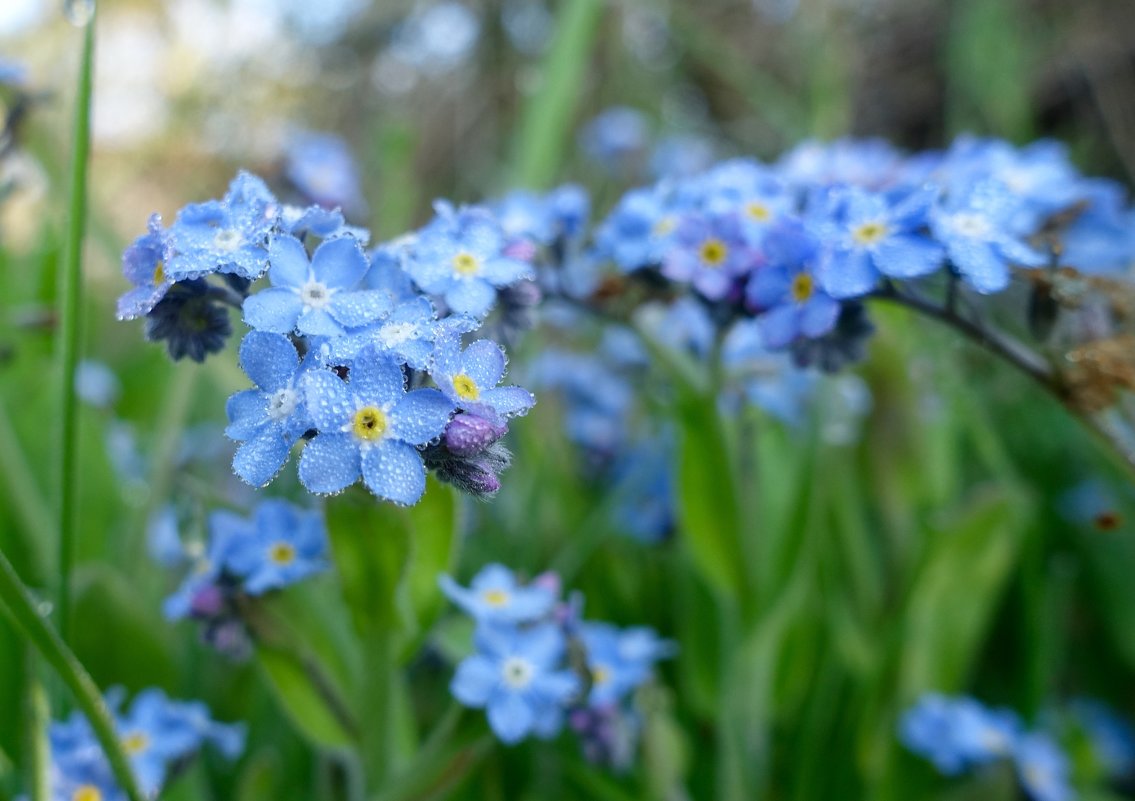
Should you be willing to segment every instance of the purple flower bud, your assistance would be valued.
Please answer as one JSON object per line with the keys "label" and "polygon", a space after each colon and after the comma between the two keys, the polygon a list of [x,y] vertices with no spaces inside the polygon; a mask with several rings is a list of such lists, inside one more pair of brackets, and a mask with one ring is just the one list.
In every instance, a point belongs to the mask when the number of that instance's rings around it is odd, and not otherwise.
{"label": "purple flower bud", "polygon": [[534,577],[531,582],[532,586],[540,587],[548,590],[554,597],[559,597],[562,589],[562,581],[558,573],[551,571],[547,571]]}
{"label": "purple flower bud", "polygon": [[480,416],[468,413],[459,413],[449,423],[444,433],[444,442],[449,451],[458,457],[470,457],[479,454],[506,434],[509,427],[502,421],[493,421]]}
{"label": "purple flower bud", "polygon": [[215,585],[209,584],[195,591],[190,602],[190,616],[201,618],[210,618],[218,616],[225,608],[225,595],[222,589]]}
{"label": "purple flower bud", "polygon": [[534,243],[524,237],[510,242],[505,247],[502,254],[508,257],[526,262],[530,262],[536,257],[536,247]]}

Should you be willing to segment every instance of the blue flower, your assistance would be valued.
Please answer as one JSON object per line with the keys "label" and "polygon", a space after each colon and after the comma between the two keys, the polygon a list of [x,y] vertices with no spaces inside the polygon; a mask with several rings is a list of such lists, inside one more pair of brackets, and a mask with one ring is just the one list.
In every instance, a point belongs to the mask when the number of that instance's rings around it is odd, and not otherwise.
{"label": "blue flower", "polygon": [[931,227],[936,238],[944,244],[952,266],[968,284],[981,293],[994,293],[1008,287],[1011,266],[1038,267],[1045,263],[1045,256],[1027,245],[1011,232],[1010,226],[1021,204],[1002,184],[983,180],[972,184],[965,189],[952,191],[948,198],[935,210],[931,218]]}
{"label": "blue flower", "polygon": [[565,406],[565,427],[571,440],[601,455],[613,454],[624,439],[627,427],[626,421],[633,399],[633,389],[626,379],[612,372],[608,365],[593,355],[584,355],[548,348],[530,365],[529,376],[534,385],[550,390],[558,390],[563,394]]}
{"label": "blue flower", "polygon": [[308,373],[304,381],[306,403],[320,433],[304,448],[299,467],[300,479],[306,488],[317,494],[335,494],[356,481],[361,475],[367,487],[377,496],[401,504],[415,504],[425,490],[425,473],[422,458],[416,448],[441,435],[453,410],[453,404],[437,389],[419,389],[406,394],[402,369],[396,361],[372,347],[361,352],[351,365],[349,384],[330,371],[319,370]]}
{"label": "blue flower", "polygon": [[927,694],[913,707],[904,714],[900,722],[900,738],[905,746],[913,752],[931,761],[945,775],[956,775],[971,767],[1012,755],[1021,734],[1021,723],[1013,713],[1005,710],[989,710],[975,700],[968,698],[950,698],[935,694]]}
{"label": "blue flower", "polygon": [[241,171],[233,181],[223,201],[211,201],[187,206],[180,211],[169,231],[170,253],[164,273],[174,281],[200,277],[215,272],[232,273],[250,281],[258,278],[268,266],[267,240],[277,225],[280,206],[261,179]]}
{"label": "blue flower", "polygon": [[586,155],[604,167],[627,170],[629,166],[628,160],[645,150],[649,134],[649,128],[646,116],[641,111],[625,106],[613,106],[603,111],[585,125],[580,134],[580,143]]}
{"label": "blue flower", "polygon": [[168,255],[168,237],[162,226],[160,215],[154,214],[149,219],[147,233],[139,237],[125,250],[122,260],[123,275],[135,286],[119,298],[117,304],[117,319],[122,320],[134,319],[149,313],[165,295],[174,282],[166,273],[165,266]]}
{"label": "blue flower", "polygon": [[249,297],[244,302],[245,321],[258,330],[284,334],[294,331],[313,336],[341,336],[349,329],[364,326],[388,314],[391,308],[390,296],[381,291],[357,289],[369,268],[369,262],[354,237],[341,237],[324,241],[315,251],[310,262],[303,244],[291,235],[279,235],[272,238],[269,248],[270,269],[268,275],[273,286]]}
{"label": "blue flower", "polygon": [[1087,737],[1096,760],[1108,778],[1121,778],[1131,775],[1135,768],[1135,727],[1101,702],[1087,699],[1078,699],[1071,704],[1071,709],[1076,721]]}
{"label": "blue flower", "polygon": [[1033,732],[1022,736],[1014,743],[1013,757],[1021,784],[1033,801],[1071,801],[1076,795],[1070,784],[1070,766],[1068,758],[1056,743],[1046,734]]}
{"label": "blue flower", "polygon": [[448,575],[440,576],[439,583],[442,590],[447,596],[480,624],[495,623],[525,623],[538,621],[551,611],[556,601],[556,595],[545,587],[534,585],[525,587],[519,585],[513,572],[500,564],[488,564],[474,576],[468,589],[460,586]]}
{"label": "blue flower", "polygon": [[219,606],[222,593],[218,587],[230,551],[235,541],[252,535],[252,527],[246,519],[230,511],[218,510],[211,512],[207,522],[208,542],[203,546],[199,541],[185,546],[183,552],[189,564],[188,572],[179,589],[164,601],[162,607],[163,615],[169,620],[176,620],[192,617],[212,617]]}
{"label": "blue flower", "polygon": [[566,644],[562,631],[554,624],[543,624],[524,630],[503,626],[480,626],[475,635],[476,653],[461,662],[450,686],[451,692],[464,705],[476,708],[486,708],[490,727],[504,743],[513,744],[532,734],[547,738],[555,735],[562,727],[563,709],[579,691],[579,679],[570,671],[558,669],[564,657]]}
{"label": "blue flower", "polygon": [[821,230],[826,252],[818,265],[817,276],[823,289],[833,298],[848,298],[864,295],[875,287],[881,274],[900,280],[927,275],[939,269],[944,259],[943,247],[918,231],[925,226],[927,214],[936,194],[931,190],[916,191],[897,199],[852,188],[833,194],[834,218]]}
{"label": "blue flower", "polygon": [[240,364],[256,385],[255,389],[244,390],[231,396],[225,406],[230,425],[224,430],[227,436],[242,443],[233,457],[233,471],[251,485],[260,487],[270,482],[284,465],[292,447],[312,425],[299,381],[304,370],[294,346],[289,338],[280,334],[253,331],[247,334],[240,347]]}
{"label": "blue flower", "polygon": [[675,231],[672,243],[662,262],[662,273],[671,280],[691,283],[698,292],[709,300],[722,300],[730,292],[736,278],[748,272],[752,265],[752,256],[742,238],[736,215],[713,215],[690,214],[681,218]]}
{"label": "blue flower", "polygon": [[746,289],[747,300],[760,310],[757,321],[765,346],[771,349],[783,348],[799,337],[816,338],[832,330],[839,315],[840,304],[818,288],[813,269],[819,250],[816,242],[799,223],[786,223],[769,233],[764,243],[764,250],[769,263],[754,270]]}
{"label": "blue flower", "polygon": [[496,290],[535,276],[530,265],[504,255],[506,240],[495,218],[485,209],[473,207],[454,210],[446,204],[437,204],[438,216],[420,232],[405,265],[405,269],[423,291],[443,297],[447,306],[456,313],[480,318],[487,314],[496,301]]}
{"label": "blue flower", "polygon": [[525,414],[536,403],[532,393],[517,386],[498,387],[506,366],[506,357],[499,345],[489,340],[477,340],[462,353],[459,339],[446,337],[437,348],[431,375],[441,390],[457,408],[505,417]]}
{"label": "blue flower", "polygon": [[329,134],[304,131],[294,135],[288,143],[284,171],[286,176],[307,199],[326,207],[339,206],[362,213],[367,209],[361,192],[358,169],[347,145],[340,137]]}
{"label": "blue flower", "polygon": [[612,260],[623,272],[630,272],[659,263],[669,236],[673,232],[674,222],[664,204],[662,194],[655,188],[633,190],[623,195],[606,219],[596,228],[594,236],[596,257]]}
{"label": "blue flower", "polygon": [[591,675],[591,687],[588,699],[589,706],[598,707],[617,704],[645,682],[650,676],[654,661],[672,653],[672,645],[658,639],[651,630],[644,628],[630,629],[623,631],[608,623],[584,622],[579,627],[579,635],[586,649],[588,669]]}
{"label": "blue flower", "polygon": [[234,539],[228,551],[226,565],[234,575],[241,577],[243,590],[250,595],[257,595],[292,584],[327,568],[325,556],[327,541],[323,520],[320,512],[300,509],[282,500],[267,500],[258,506],[254,513],[252,534]]}
{"label": "blue flower", "polygon": [[325,359],[335,362],[351,361],[362,350],[370,346],[377,347],[391,356],[417,370],[426,370],[430,365],[434,350],[434,341],[437,329],[435,309],[428,298],[418,295],[402,302],[384,319],[349,335],[328,340],[324,345],[326,349]]}
{"label": "blue flower", "polygon": [[364,246],[369,242],[370,234],[368,230],[357,226],[348,225],[339,209],[327,209],[318,205],[303,207],[285,205],[280,208],[279,226],[281,230],[303,240],[309,235],[323,240],[347,236],[352,237]]}
{"label": "blue flower", "polygon": [[387,292],[396,304],[420,297],[409,275],[403,267],[413,236],[407,236],[400,239],[382,244],[370,252],[371,268],[364,281],[367,288]]}

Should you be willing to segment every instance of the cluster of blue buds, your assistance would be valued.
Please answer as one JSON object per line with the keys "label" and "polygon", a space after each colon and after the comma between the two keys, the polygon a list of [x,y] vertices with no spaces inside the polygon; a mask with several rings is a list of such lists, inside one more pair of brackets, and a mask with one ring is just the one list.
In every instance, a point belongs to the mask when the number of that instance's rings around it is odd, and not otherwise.
{"label": "cluster of blue buds", "polygon": [[616,724],[633,718],[632,695],[651,678],[655,662],[672,654],[675,647],[645,627],[619,629],[609,624],[584,621],[579,617],[582,600],[577,594],[568,603],[560,600],[560,580],[553,574],[542,575],[523,585],[512,571],[495,563],[482,568],[466,589],[444,575],[440,583],[445,594],[475,621],[474,653],[460,663],[450,686],[454,696],[465,706],[486,709],[490,727],[502,741],[511,745],[531,735],[547,739],[559,734],[567,716],[573,729],[581,735],[587,755],[606,762],[629,751],[616,737],[627,729]]}
{"label": "cluster of blue buds", "polygon": [[517,386],[498,386],[507,366],[503,349],[491,339],[478,339],[465,347],[464,337],[482,327],[494,306],[502,306],[497,324],[505,334],[515,329],[518,307],[532,306],[540,298],[532,280],[535,244],[513,232],[489,208],[436,204],[436,217],[421,230],[367,252],[368,233],[345,224],[342,213],[318,206],[294,207],[279,203],[260,179],[242,172],[222,200],[186,206],[168,231],[155,214],[148,231],[124,253],[124,274],[135,286],[118,300],[119,318],[145,317],[148,338],[165,341],[172,357],[200,360],[223,348],[231,330],[227,305],[239,308],[250,331],[240,345],[240,364],[255,386],[229,398],[227,436],[240,443],[233,461],[234,472],[254,487],[265,486],[279,473],[297,442],[306,442],[299,464],[300,480],[309,491],[322,495],[338,493],[360,479],[379,498],[406,505],[416,503],[424,491],[426,469],[482,498],[499,489],[498,474],[510,461],[500,441],[511,417],[528,412],[534,396]]}
{"label": "cluster of blue buds", "polygon": [[[121,688],[112,688],[105,696],[116,730],[141,789],[149,797],[156,797],[176,772],[186,767],[196,753],[209,743],[229,760],[237,758],[244,749],[245,731],[241,724],[224,724],[213,721],[204,703],[172,701],[160,689],[147,689],[137,694],[127,710],[122,710],[125,694]],[[126,796],[114,780],[110,767],[87,719],[76,711],[68,720],[52,723],[48,732],[51,754],[51,798],[61,801],[125,801]]]}
{"label": "cluster of blue buds", "polygon": [[1072,786],[1073,764],[1061,742],[1075,731],[1087,743],[1091,762],[1098,767],[1090,778],[1103,782],[1129,779],[1135,766],[1135,732],[1128,723],[1097,702],[1082,700],[1072,702],[1064,716],[1048,714],[1042,718],[1046,726],[1029,731],[1018,716],[1010,710],[988,708],[972,698],[928,694],[904,714],[900,722],[900,738],[907,748],[930,761],[944,775],[955,776],[993,762],[1008,760],[1013,763],[1022,789],[1035,801],[1068,801],[1076,796]]}
{"label": "cluster of blue buds", "polygon": [[179,536],[176,518],[170,510],[151,529],[151,550],[158,562],[184,571],[184,578],[178,590],[164,601],[163,612],[169,620],[192,619],[201,622],[203,639],[219,651],[233,657],[241,657],[247,653],[250,643],[241,615],[241,606],[245,599],[281,589],[327,569],[328,540],[322,515],[319,511],[305,510],[279,499],[268,499],[259,504],[248,519],[228,510],[212,511],[207,520],[208,541],[185,541]]}

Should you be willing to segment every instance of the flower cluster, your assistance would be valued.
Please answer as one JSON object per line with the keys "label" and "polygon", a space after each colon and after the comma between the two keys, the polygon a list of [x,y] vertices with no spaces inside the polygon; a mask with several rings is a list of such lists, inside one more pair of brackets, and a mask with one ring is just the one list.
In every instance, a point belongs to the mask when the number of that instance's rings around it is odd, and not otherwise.
{"label": "flower cluster", "polygon": [[231,330],[226,304],[239,308],[250,331],[240,345],[240,364],[255,386],[229,398],[227,435],[239,443],[232,466],[237,475],[255,487],[265,486],[279,473],[296,443],[306,442],[299,464],[300,481],[314,494],[336,494],[360,479],[376,496],[400,504],[416,504],[424,490],[426,466],[463,489],[485,497],[499,488],[498,474],[510,461],[500,441],[511,417],[527,413],[535,398],[521,387],[499,386],[507,364],[503,349],[489,338],[464,346],[463,337],[480,328],[499,301],[501,330],[516,326],[518,307],[531,306],[539,296],[521,288],[533,275],[534,244],[512,232],[486,207],[457,208],[439,201],[435,218],[421,230],[366,252],[367,232],[346,225],[340,212],[316,206],[301,208],[279,203],[260,179],[242,172],[222,200],[186,206],[168,230],[155,214],[148,232],[126,249],[123,271],[134,287],[119,299],[119,318],[145,317],[147,337],[165,341],[171,357],[200,360],[223,348]]}
{"label": "flower cluster", "polygon": [[1046,714],[1044,729],[1027,730],[1018,716],[1010,710],[988,708],[972,698],[928,694],[902,716],[900,723],[900,739],[909,750],[931,761],[942,774],[954,776],[989,763],[1004,760],[1012,761],[1023,789],[1034,801],[1065,801],[1075,796],[1072,786],[1073,765],[1059,740],[1069,740],[1068,733],[1077,733],[1086,741],[1091,760],[1098,768],[1092,778],[1105,781],[1127,778],[1135,767],[1135,734],[1130,725],[1097,702],[1079,700],[1070,704],[1066,716]]}
{"label": "flower cluster", "polygon": [[178,532],[175,517],[164,515],[151,530],[151,549],[158,561],[168,566],[182,569],[186,575],[179,589],[163,603],[163,612],[169,620],[190,618],[201,622],[204,640],[222,652],[234,656],[242,656],[249,647],[248,638],[239,614],[242,599],[280,589],[327,569],[327,537],[321,512],[301,509],[280,499],[269,499],[259,504],[248,519],[227,510],[217,510],[208,515],[208,541],[183,541]]}
{"label": "flower cluster", "polygon": [[[213,721],[204,703],[172,701],[160,689],[148,689],[137,694],[127,710],[122,709],[126,694],[120,687],[106,692],[105,699],[113,717],[115,727],[142,791],[149,797],[155,797],[176,771],[184,768],[190,759],[208,743],[229,759],[235,759],[244,749],[245,731],[241,724],[223,724]],[[48,731],[51,753],[51,797],[55,799],[79,799],[97,801],[123,801],[126,797],[113,778],[110,767],[87,719],[76,711],[68,720],[52,723]]]}
{"label": "flower cluster", "polygon": [[474,652],[459,664],[450,688],[456,698],[468,707],[485,708],[491,728],[503,742],[513,744],[531,735],[547,739],[561,732],[567,714],[571,727],[581,735],[586,752],[597,760],[615,761],[628,750],[615,737],[628,729],[619,723],[632,721],[631,696],[650,679],[655,661],[673,654],[673,645],[643,626],[621,630],[608,624],[580,620],[581,597],[575,596],[569,603],[561,602],[558,576],[546,573],[525,586],[512,571],[495,563],[482,569],[466,589],[444,575],[440,585],[447,596],[475,621]]}

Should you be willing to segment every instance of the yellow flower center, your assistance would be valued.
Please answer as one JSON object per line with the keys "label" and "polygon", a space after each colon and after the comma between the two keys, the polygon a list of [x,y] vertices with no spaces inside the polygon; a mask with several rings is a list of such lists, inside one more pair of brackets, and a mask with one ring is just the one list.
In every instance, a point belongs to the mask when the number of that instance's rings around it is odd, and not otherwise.
{"label": "yellow flower center", "polygon": [[765,222],[770,219],[771,213],[768,207],[764,204],[757,202],[751,202],[746,205],[745,210],[749,217],[759,222]]}
{"label": "yellow flower center", "polygon": [[476,274],[480,268],[480,262],[476,257],[467,252],[460,252],[452,259],[453,268],[456,273],[467,276]]}
{"label": "yellow flower center", "polygon": [[606,683],[610,680],[610,672],[606,666],[602,665],[595,665],[591,671],[592,683],[595,685],[602,685]]}
{"label": "yellow flower center", "polygon": [[703,242],[700,249],[700,255],[703,262],[708,266],[713,267],[717,267],[723,263],[728,253],[728,248],[720,239],[712,238]]}
{"label": "yellow flower center", "polygon": [[814,279],[810,274],[801,272],[794,277],[791,284],[791,294],[794,300],[798,303],[802,303],[808,300],[814,294]]}
{"label": "yellow flower center", "polygon": [[509,599],[509,594],[503,590],[495,589],[485,591],[482,595],[483,601],[490,606],[495,607],[501,607],[507,604]]}
{"label": "yellow flower center", "polygon": [[283,542],[277,542],[272,544],[269,550],[269,557],[271,561],[280,566],[286,566],[295,561],[296,553],[294,546],[289,543]]}
{"label": "yellow flower center", "polygon": [[877,243],[887,235],[888,229],[886,225],[880,222],[869,222],[861,225],[854,230],[853,237],[858,244],[865,245],[872,245]]}
{"label": "yellow flower center", "polygon": [[102,801],[103,796],[97,787],[88,784],[84,784],[77,788],[72,795],[72,801]]}
{"label": "yellow flower center", "polygon": [[388,425],[385,414],[378,407],[368,406],[360,409],[356,412],[353,422],[353,433],[359,438],[366,441],[375,441],[382,437]]}
{"label": "yellow flower center", "polygon": [[122,742],[124,750],[130,755],[136,755],[146,750],[149,746],[149,738],[144,732],[134,732],[123,738]]}
{"label": "yellow flower center", "polygon": [[469,401],[474,401],[478,400],[480,394],[479,389],[473,379],[464,373],[453,376],[453,386],[456,393],[462,400]]}
{"label": "yellow flower center", "polygon": [[164,264],[164,260],[158,260],[154,268],[152,276],[152,283],[156,286],[165,282]]}
{"label": "yellow flower center", "polygon": [[673,216],[665,216],[657,221],[653,228],[653,233],[658,236],[664,236],[670,233],[675,228],[675,220]]}

